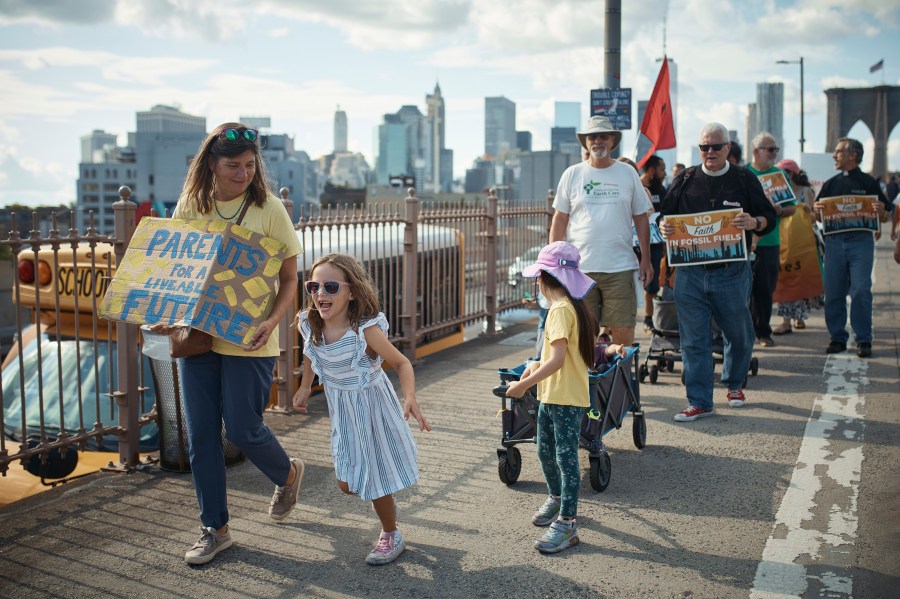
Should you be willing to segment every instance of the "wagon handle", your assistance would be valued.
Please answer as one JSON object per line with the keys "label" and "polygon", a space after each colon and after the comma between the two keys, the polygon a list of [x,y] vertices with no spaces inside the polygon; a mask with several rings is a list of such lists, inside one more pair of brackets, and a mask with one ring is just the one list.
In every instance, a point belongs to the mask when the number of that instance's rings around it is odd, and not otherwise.
{"label": "wagon handle", "polygon": [[506,394],[509,388],[509,385],[499,385],[493,389],[493,394],[498,397],[502,398],[506,398]]}

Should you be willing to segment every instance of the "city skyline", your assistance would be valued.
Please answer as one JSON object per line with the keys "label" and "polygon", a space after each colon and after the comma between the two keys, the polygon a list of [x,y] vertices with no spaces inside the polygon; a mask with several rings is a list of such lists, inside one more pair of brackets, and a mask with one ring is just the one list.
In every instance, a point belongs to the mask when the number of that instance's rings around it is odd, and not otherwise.
{"label": "city skyline", "polygon": [[[445,103],[446,147],[453,150],[453,173],[458,179],[484,151],[484,103],[486,97],[503,96],[516,103],[516,131],[531,131],[534,150],[549,149],[556,102],[580,102],[586,119],[590,89],[603,87],[603,2],[531,0],[515,11],[487,0],[444,2],[387,1],[374,13],[370,7],[262,0],[250,14],[238,2],[201,0],[187,4],[98,1],[47,5],[14,0],[0,5],[0,106],[0,205],[73,203],[82,136],[98,129],[117,135],[120,146],[135,129],[135,114],[158,104],[176,105],[188,113],[205,117],[209,128],[243,114],[270,116],[272,133],[294,136],[296,148],[316,158],[333,150],[335,109],[338,104],[348,117],[348,151],[363,153],[374,168],[372,136],[383,116],[411,103],[426,111],[424,97],[439,83]],[[702,0],[652,0],[639,6],[623,3],[621,86],[633,89],[633,109],[651,93],[662,54],[662,17],[668,12],[667,53],[679,66],[678,160],[687,163],[700,126],[711,119],[742,131],[758,82],[784,83],[784,157],[799,158],[799,72],[797,65],[776,65],[774,61],[805,59],[806,152],[825,152],[825,88],[898,84],[897,33],[900,28],[900,0],[865,1],[849,7],[836,0],[772,1],[761,7]],[[895,128],[888,143],[889,166],[900,169],[900,128]],[[622,154],[632,156],[638,122],[623,137]],[[871,148],[871,133],[859,123],[850,131]],[[870,75],[869,66],[884,58],[883,70]]]}

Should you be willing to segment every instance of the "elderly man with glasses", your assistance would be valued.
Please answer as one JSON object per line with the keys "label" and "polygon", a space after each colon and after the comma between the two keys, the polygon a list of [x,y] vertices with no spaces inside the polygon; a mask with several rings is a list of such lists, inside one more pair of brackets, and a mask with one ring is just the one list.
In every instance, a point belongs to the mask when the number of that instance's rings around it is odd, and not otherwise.
{"label": "elderly man with glasses", "polygon": [[[746,401],[743,390],[750,364],[754,339],[753,324],[748,304],[751,284],[750,266],[746,260],[678,266],[676,274],[674,294],[678,318],[686,390],[689,408],[675,415],[675,421],[688,422],[713,414],[714,363],[712,353],[712,318],[720,326],[724,337],[724,356],[721,381],[727,388],[727,397],[730,407],[741,407]],[[768,200],[758,179],[746,169],[728,162],[729,136],[727,128],[719,123],[709,123],[702,128],[700,134],[701,165],[690,167],[676,177],[663,202],[661,232],[668,237],[675,232],[674,224],[665,221],[665,217],[739,208],[741,212],[733,219],[732,224],[746,233],[766,234],[773,229],[776,218],[772,203]]]}
{"label": "elderly man with glasses", "polygon": [[[825,303],[824,309],[826,324],[830,337],[830,343],[826,350],[828,354],[845,352],[849,336],[846,328],[847,316],[847,294],[850,298],[850,323],[854,333],[858,357],[870,357],[872,353],[872,305],[871,280],[874,258],[874,240],[881,234],[863,230],[851,230],[825,235],[824,279]],[[863,146],[858,140],[844,137],[839,140],[833,154],[835,168],[842,171],[825,182],[813,206],[817,219],[821,219],[821,212],[825,205],[821,198],[841,196],[877,196],[883,210],[890,210],[891,206],[885,197],[877,180],[871,176],[862,172],[859,166],[863,156]]]}
{"label": "elderly man with glasses", "polygon": [[[768,234],[756,237],[754,250],[753,279],[751,294],[751,311],[757,340],[764,348],[775,345],[771,337],[773,332],[770,322],[772,312],[773,298],[780,268],[780,250],[779,217],[793,215],[796,209],[796,202],[791,201],[783,204],[772,203],[777,216],[774,227]],[[767,132],[761,132],[751,141],[752,160],[747,168],[756,176],[779,172],[778,168],[774,166],[779,151],[774,136]]]}

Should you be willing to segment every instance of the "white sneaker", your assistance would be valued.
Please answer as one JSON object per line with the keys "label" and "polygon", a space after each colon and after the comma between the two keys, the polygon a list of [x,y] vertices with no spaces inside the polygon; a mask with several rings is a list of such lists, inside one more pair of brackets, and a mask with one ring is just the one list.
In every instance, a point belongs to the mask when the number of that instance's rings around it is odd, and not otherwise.
{"label": "white sneaker", "polygon": [[378,542],[375,547],[368,555],[365,560],[367,564],[374,565],[383,565],[396,560],[405,549],[405,542],[399,528],[391,533],[382,532]]}

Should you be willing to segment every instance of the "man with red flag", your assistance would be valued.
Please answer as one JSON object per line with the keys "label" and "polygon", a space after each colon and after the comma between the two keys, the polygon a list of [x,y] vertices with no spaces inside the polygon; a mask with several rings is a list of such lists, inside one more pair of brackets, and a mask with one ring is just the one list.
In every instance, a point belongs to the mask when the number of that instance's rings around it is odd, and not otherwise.
{"label": "man with red flag", "polygon": [[651,155],[657,150],[674,148],[676,143],[669,89],[670,85],[669,80],[668,60],[664,55],[661,69],[646,109],[640,128],[641,133],[650,140],[651,145],[646,154],[636,161],[640,169]]}

